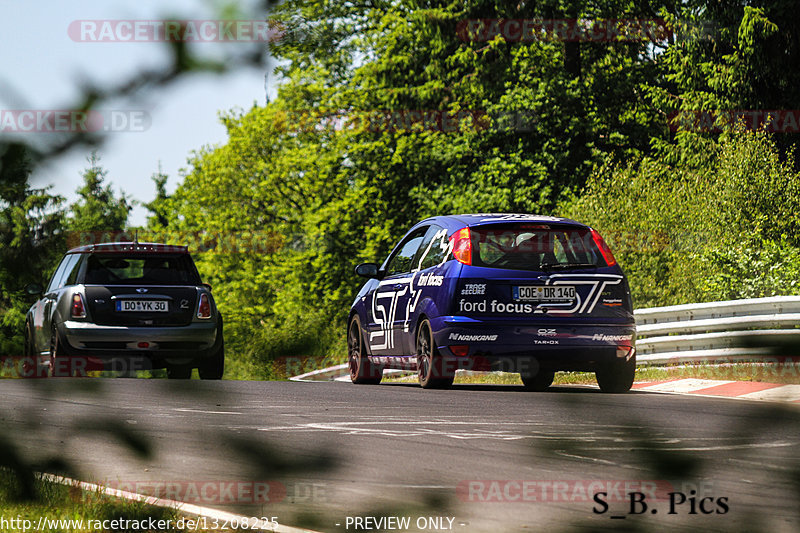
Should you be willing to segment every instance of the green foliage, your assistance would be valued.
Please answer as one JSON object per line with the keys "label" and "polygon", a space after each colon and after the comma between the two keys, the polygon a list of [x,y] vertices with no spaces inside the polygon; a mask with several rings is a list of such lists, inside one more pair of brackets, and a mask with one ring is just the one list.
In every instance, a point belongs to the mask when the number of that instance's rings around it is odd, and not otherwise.
{"label": "green foliage", "polygon": [[6,145],[0,156],[0,355],[19,355],[23,353],[25,315],[31,299],[23,290],[28,283],[42,283],[49,275],[60,257],[63,244],[63,236],[60,232],[63,216],[59,209],[63,198],[49,194],[48,189],[33,189],[28,186],[27,179],[30,169],[30,154],[26,148],[20,145]]}
{"label": "green foliage", "polygon": [[132,207],[123,193],[118,199],[114,194],[110,185],[104,186],[103,184],[107,171],[101,167],[99,158],[94,151],[87,159],[90,165],[83,174],[84,184],[77,191],[80,199],[69,206],[69,215],[66,221],[66,230],[74,232],[103,231],[120,231],[125,229],[129,213]]}
{"label": "green foliage", "polygon": [[[287,0],[271,10],[270,19],[287,30],[284,39],[269,46],[280,81],[276,100],[243,112],[222,113],[229,142],[197,151],[190,160],[190,170],[173,195],[166,194],[166,176],[157,172],[148,229],[176,244],[193,244],[198,267],[225,314],[231,376],[281,377],[280,357],[343,359],[345,315],[361,281],[351,271],[357,262],[380,261],[410,224],[428,215],[457,212],[513,211],[565,214],[594,225],[606,235],[629,274],[637,307],[791,292],[797,267],[798,225],[797,134],[752,133],[720,120],[704,130],[670,120],[674,113],[761,109],[793,109],[800,96],[800,73],[785,66],[799,62],[800,39],[792,1],[725,2],[650,0],[644,2],[569,0],[500,4],[478,0],[462,2],[420,2],[413,0],[359,4],[338,0]],[[650,19],[663,16],[677,31],[673,40],[580,42],[539,39],[517,42],[498,37],[473,39],[463,30],[468,21],[488,18],[543,19]],[[74,231],[124,228],[131,205],[102,183],[106,173],[92,156],[77,203],[71,206],[64,227]],[[175,70],[222,68],[195,61],[176,43]],[[49,206],[44,196],[13,214],[18,228],[30,228],[33,205]],[[20,315],[9,312],[3,323],[17,324]],[[435,117],[435,128],[418,116]]]}
{"label": "green foliage", "polygon": [[699,257],[704,271],[709,272],[704,288],[717,299],[723,300],[745,298],[754,298],[783,295],[795,295],[800,293],[800,248],[785,242],[764,241],[762,247],[734,247],[721,250],[713,249],[707,251]]}
{"label": "green foliage", "polygon": [[[800,234],[796,231],[800,209],[800,181],[793,160],[778,151],[773,140],[765,134],[741,131],[720,141],[711,167],[702,173],[692,164],[674,167],[648,157],[622,167],[606,168],[596,174],[580,197],[562,205],[561,212],[591,224],[604,234],[630,277],[636,307],[643,307],[796,293],[800,251]],[[687,153],[683,159],[692,160]]]}
{"label": "green foliage", "polygon": [[144,207],[149,210],[152,214],[148,219],[148,228],[154,230],[164,230],[169,223],[169,196],[166,191],[166,184],[169,176],[162,172],[160,164],[159,165],[159,171],[150,177],[154,183],[156,190],[156,196],[152,201],[144,204]]}
{"label": "green foliage", "polygon": [[[701,2],[552,1],[501,6],[480,1],[434,3],[402,2],[355,5],[349,2],[289,0],[277,6],[270,18],[292,31],[270,51],[283,62],[275,69],[281,80],[277,100],[242,113],[223,115],[230,141],[194,154],[191,171],[171,198],[160,200],[170,214],[168,230],[219,235],[255,232],[273,245],[268,252],[205,253],[198,256],[200,271],[215,287],[241,375],[279,376],[278,357],[324,356],[342,361],[345,315],[360,282],[351,272],[355,263],[382,260],[391,246],[413,222],[435,213],[505,211],[569,214],[606,232],[630,273],[637,306],[707,300],[747,291],[724,280],[726,259],[739,247],[756,263],[768,260],[771,243],[787,254],[774,276],[750,284],[765,293],[794,267],[788,247],[797,246],[793,145],[742,132],[671,130],[666,117],[677,110],[755,109],[765,105],[786,108],[796,89],[779,81],[780,62],[796,52],[790,45],[773,60],[769,54],[796,41],[792,23],[776,16],[788,9],[781,0],[753,8]],[[471,40],[460,30],[466,21],[485,18],[653,18],[659,14],[675,24],[695,29],[670,43],[594,42]],[[462,116],[444,128],[408,119],[421,111],[444,117]]]}

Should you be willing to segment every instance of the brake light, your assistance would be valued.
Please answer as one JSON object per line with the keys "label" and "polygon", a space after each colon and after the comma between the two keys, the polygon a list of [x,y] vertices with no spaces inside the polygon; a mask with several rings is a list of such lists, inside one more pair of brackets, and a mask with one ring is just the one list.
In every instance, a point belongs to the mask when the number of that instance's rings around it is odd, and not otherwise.
{"label": "brake light", "polygon": [[211,307],[209,298],[207,293],[201,293],[200,295],[197,313],[197,318],[203,319],[207,319],[211,317]]}
{"label": "brake light", "polygon": [[70,314],[71,318],[86,318],[85,307],[81,293],[75,293],[72,297],[72,301]]}
{"label": "brake light", "polygon": [[612,266],[616,264],[616,260],[610,248],[596,230],[591,229],[591,234],[593,239],[595,243],[599,249],[608,266]]}
{"label": "brake light", "polygon": [[469,227],[464,227],[452,235],[451,239],[453,246],[453,256],[460,262],[467,265],[471,265],[472,255],[472,249],[471,236]]}

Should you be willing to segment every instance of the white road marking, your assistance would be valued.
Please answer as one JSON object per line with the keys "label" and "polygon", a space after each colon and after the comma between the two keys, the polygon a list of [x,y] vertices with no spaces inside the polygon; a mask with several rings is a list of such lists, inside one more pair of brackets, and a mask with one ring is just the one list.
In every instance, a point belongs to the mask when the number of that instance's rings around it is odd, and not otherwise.
{"label": "white road marking", "polygon": [[661,451],[665,452],[670,451],[678,451],[682,452],[689,451],[716,451],[733,450],[750,449],[769,448],[796,447],[798,443],[792,442],[775,442],[773,443],[762,443],[740,444],[717,446],[691,447],[650,447],[646,446],[604,447],[590,448],[594,451],[621,451],[644,450]]}
{"label": "white road marking", "polygon": [[217,411],[205,410],[186,408],[174,408],[173,411],[184,412],[194,413],[213,414],[222,414],[239,415],[244,413],[239,412],[229,411]]}
{"label": "white road marking", "polygon": [[[482,421],[430,420],[422,420],[411,418],[388,419],[379,417],[375,420],[370,420],[318,423],[308,423],[267,427],[247,428],[267,432],[334,432],[346,435],[366,435],[399,438],[429,436],[441,436],[459,440],[474,440],[481,439],[510,441],[527,439],[534,440],[563,441],[591,443],[624,443],[629,441],[617,435],[557,435],[558,428],[548,425],[542,428],[540,423]],[[673,448],[668,449],[704,450],[719,449],[735,449],[739,444],[721,444],[727,441],[735,441],[739,439],[724,437],[700,437],[688,439],[663,438],[653,440],[657,444],[678,444],[685,442],[713,441],[720,446]],[[623,447],[591,448],[593,450],[630,450],[630,444]],[[509,425],[510,429],[491,429]],[[529,432],[519,426],[531,427]],[[569,424],[569,428],[575,428],[577,424]],[[543,429],[551,431],[546,433]],[[631,428],[624,426],[626,430]],[[486,428],[480,426],[491,426]]]}
{"label": "white road marking", "polygon": [[741,395],[740,398],[759,400],[776,401],[796,401],[800,400],[800,385],[784,385],[782,386]]}
{"label": "white road marking", "polygon": [[678,393],[685,393],[724,384],[732,383],[735,381],[710,380],[689,378],[691,379],[683,379],[676,381],[656,384],[646,387],[635,389],[639,391]]}
{"label": "white road marking", "polygon": [[100,493],[117,498],[131,501],[142,502],[148,505],[174,509],[180,512],[195,516],[212,518],[224,522],[240,524],[247,524],[254,529],[279,533],[319,533],[312,530],[298,528],[282,525],[273,528],[273,524],[264,520],[259,520],[255,524],[251,517],[178,501],[155,497],[122,490],[46,473],[41,473],[44,480],[72,487],[76,487],[91,493]]}

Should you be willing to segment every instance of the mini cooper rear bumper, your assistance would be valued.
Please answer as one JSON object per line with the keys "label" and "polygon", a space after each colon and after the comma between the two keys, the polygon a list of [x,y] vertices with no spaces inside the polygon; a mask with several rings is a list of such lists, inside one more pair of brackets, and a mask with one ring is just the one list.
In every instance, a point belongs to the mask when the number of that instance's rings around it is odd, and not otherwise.
{"label": "mini cooper rear bumper", "polygon": [[218,331],[220,325],[215,319],[202,322],[193,322],[185,326],[135,327],[98,325],[90,322],[74,321],[66,321],[59,325],[59,353],[69,357],[85,356],[97,363],[110,362],[114,360],[132,360],[149,361],[152,368],[159,368],[167,364],[186,364],[205,359],[216,353],[222,338]]}

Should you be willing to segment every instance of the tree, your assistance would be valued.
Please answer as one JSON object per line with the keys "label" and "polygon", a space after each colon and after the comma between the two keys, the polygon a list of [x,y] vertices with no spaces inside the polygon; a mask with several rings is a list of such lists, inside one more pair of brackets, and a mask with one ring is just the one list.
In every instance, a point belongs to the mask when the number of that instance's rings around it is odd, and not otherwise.
{"label": "tree", "polygon": [[67,231],[78,232],[101,231],[121,231],[125,229],[132,206],[123,192],[118,198],[113,192],[110,185],[103,186],[107,171],[102,168],[96,152],[92,153],[87,159],[89,166],[83,174],[84,185],[76,191],[80,199],[69,206],[69,215],[66,222]]}
{"label": "tree", "polygon": [[169,177],[161,170],[161,165],[159,162],[159,168],[158,172],[153,174],[151,178],[155,185],[156,191],[156,196],[152,201],[144,204],[144,207],[153,214],[147,219],[147,228],[151,230],[160,231],[166,228],[169,224],[170,214],[169,201],[170,197],[166,191],[166,184]]}
{"label": "tree", "polygon": [[62,198],[50,194],[47,189],[30,189],[27,184],[31,168],[29,151],[22,145],[13,144],[4,146],[4,151],[0,155],[0,355],[22,355],[25,313],[30,302],[23,289],[29,283],[44,283],[63,253],[63,234],[61,230],[63,221]]}

